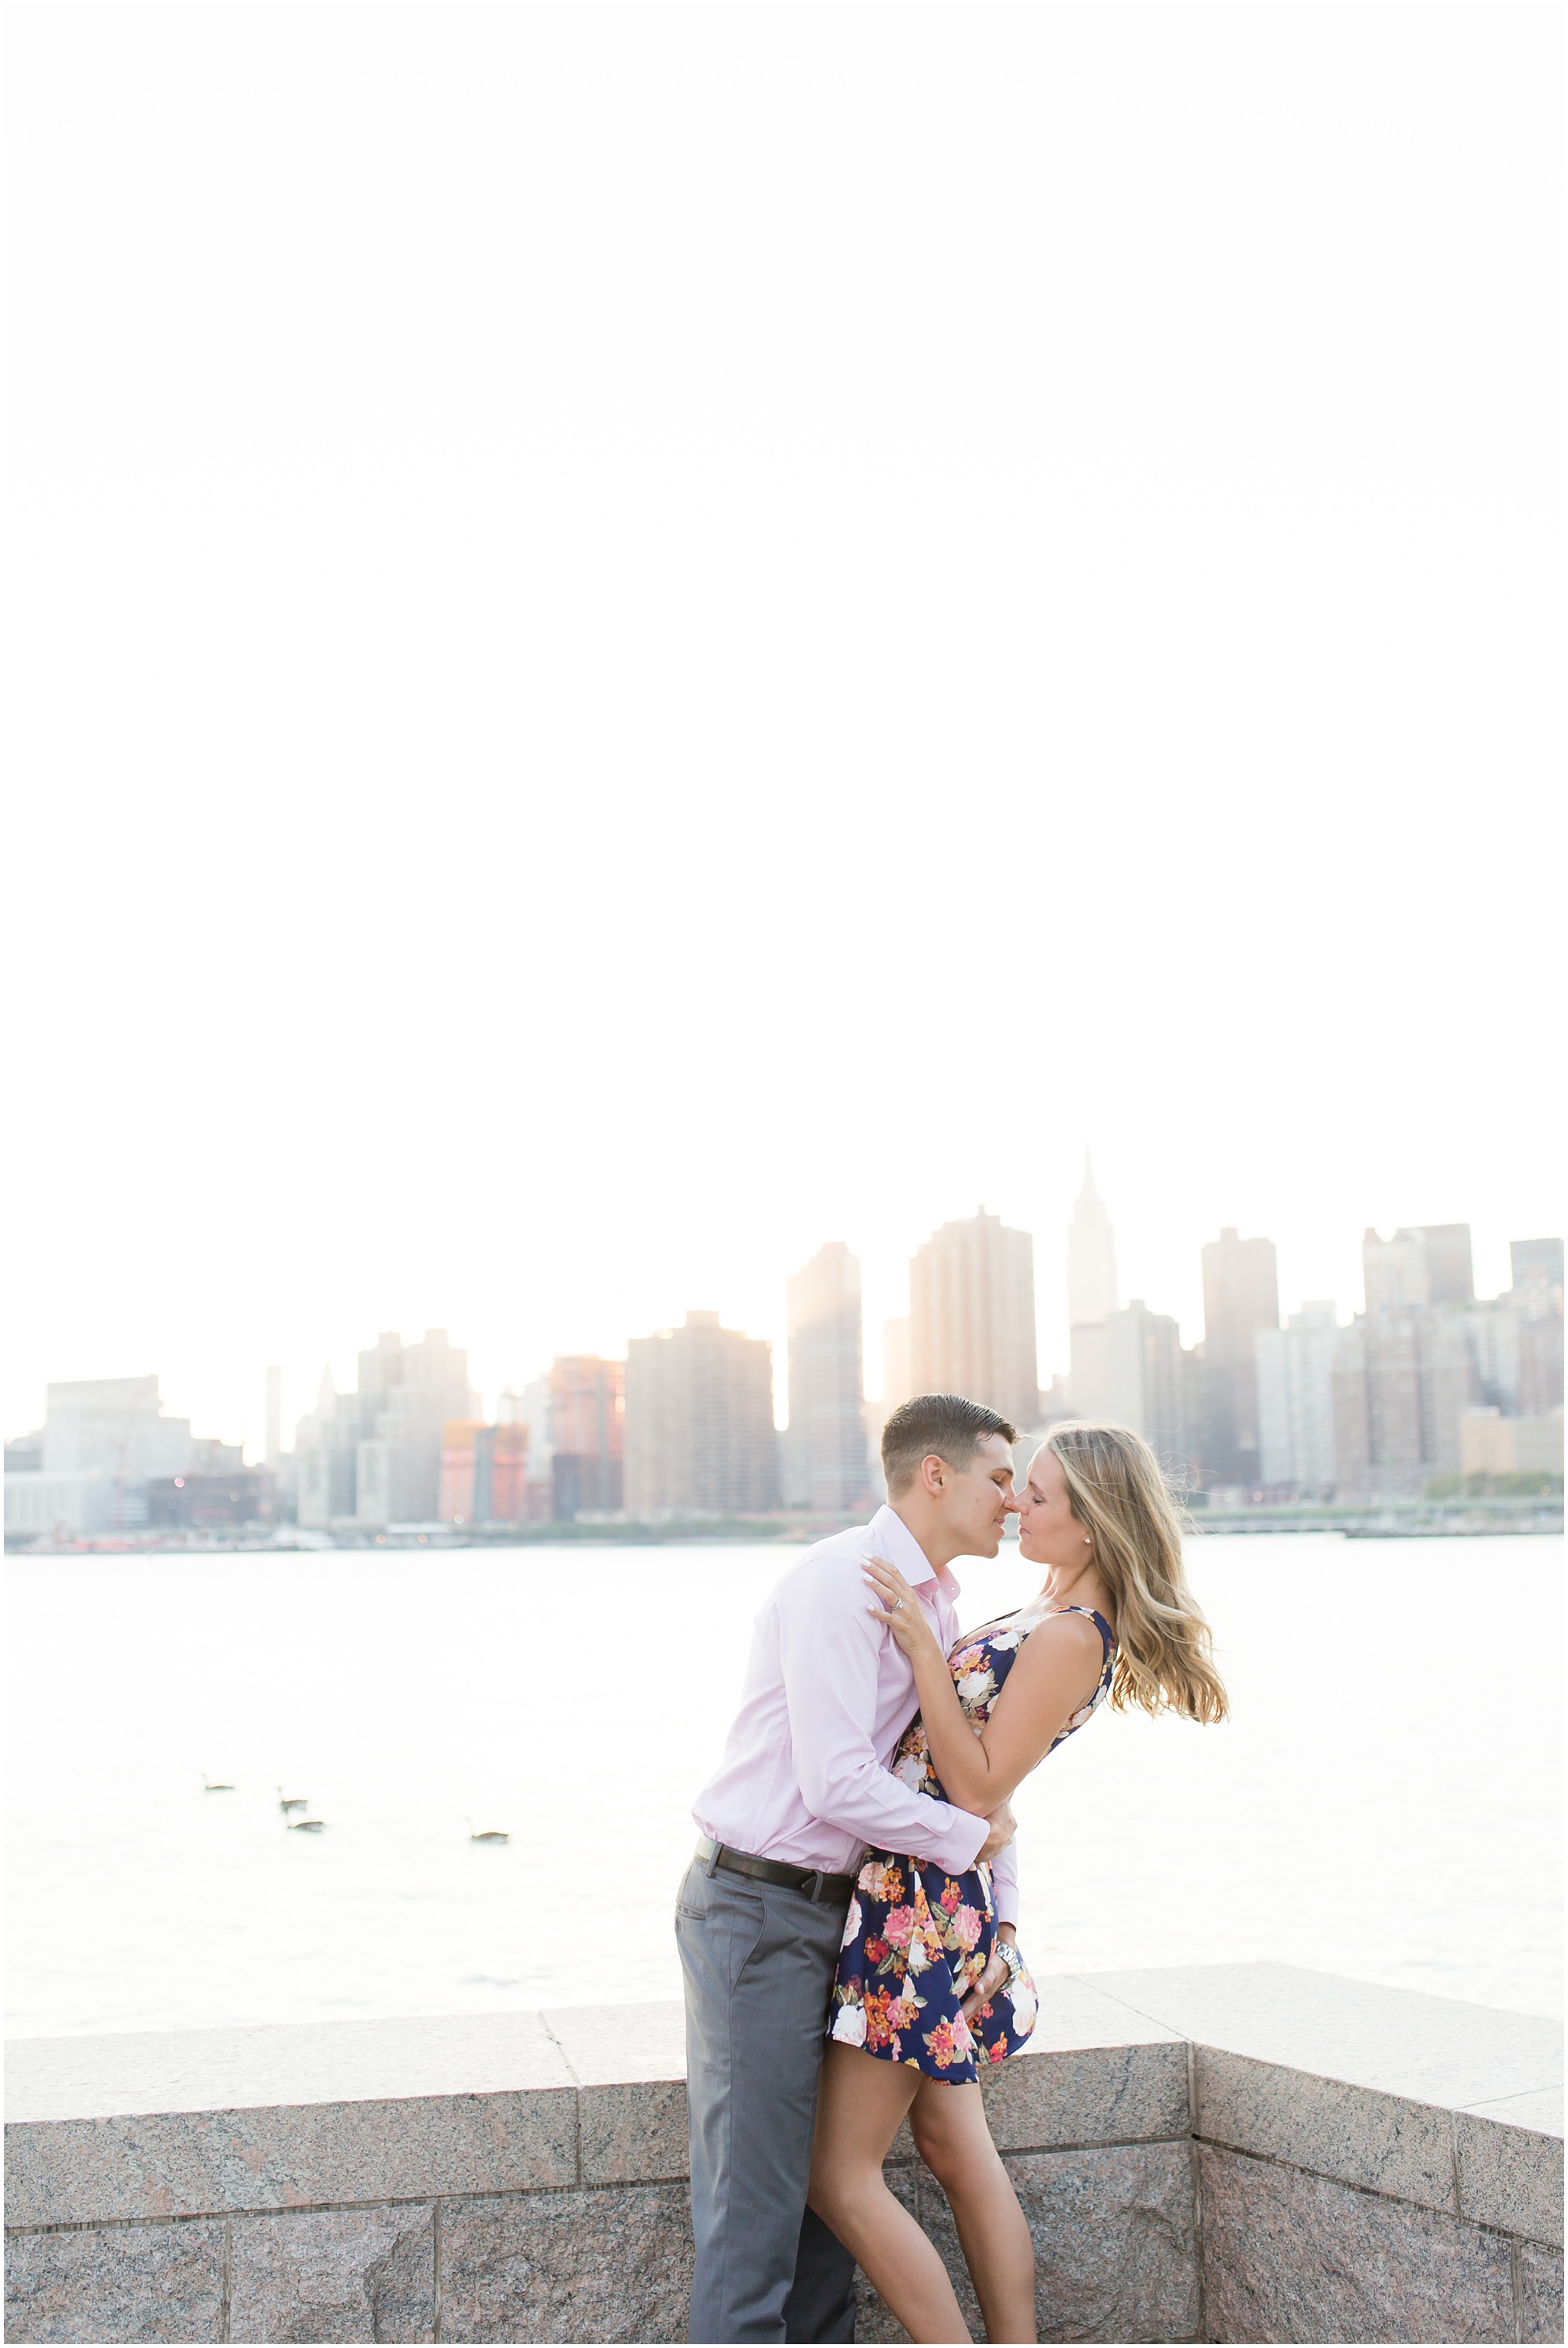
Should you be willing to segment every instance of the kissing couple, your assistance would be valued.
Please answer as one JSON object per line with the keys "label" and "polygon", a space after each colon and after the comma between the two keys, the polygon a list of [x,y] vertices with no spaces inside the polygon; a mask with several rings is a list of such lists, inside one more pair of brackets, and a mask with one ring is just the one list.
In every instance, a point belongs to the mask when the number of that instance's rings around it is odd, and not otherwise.
{"label": "kissing couple", "polygon": [[[1214,1722],[1227,1710],[1205,1623],[1183,1578],[1179,1520],[1152,1450],[1126,1427],[1071,1422],[1054,1426],[1015,1491],[1011,1424],[963,1396],[926,1394],[889,1417],[881,1442],[888,1499],[870,1521],[815,1544],[785,1570],[757,1617],[741,1701],[719,1767],[694,1805],[701,1838],[678,1895],[676,1926],[685,1981],[695,2267],[689,2338],[699,2343],[852,2341],[857,2263],[916,2343],[970,2339],[943,2258],[882,2180],[882,2164],[902,2120],[945,2192],[991,2342],[1037,2340],[1033,2240],[985,2119],[979,2075],[1019,2051],[1034,2026],[1037,1993],[1016,1944],[1017,1884],[1009,1797],[1026,1775],[1103,1704]],[[1042,1590],[1022,1609],[959,1636],[954,1559],[995,1556],[1013,1512],[1023,1558],[1045,1569]]]}

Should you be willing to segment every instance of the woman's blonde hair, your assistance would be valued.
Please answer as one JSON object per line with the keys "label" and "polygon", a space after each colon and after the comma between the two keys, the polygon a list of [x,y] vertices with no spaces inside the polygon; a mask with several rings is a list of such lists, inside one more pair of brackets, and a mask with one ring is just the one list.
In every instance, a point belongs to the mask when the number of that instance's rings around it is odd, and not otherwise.
{"label": "woman's blonde hair", "polygon": [[1109,1700],[1118,1710],[1137,1704],[1151,1715],[1168,1710],[1207,1725],[1225,1718],[1229,1708],[1225,1691],[1211,1659],[1211,1631],[1186,1582],[1181,1555],[1181,1520],[1154,1453],[1144,1439],[1123,1426],[1067,1421],[1052,1427],[1045,1443],[1062,1467],[1073,1515],[1092,1539],[1094,1562],[1113,1603],[1119,1647]]}

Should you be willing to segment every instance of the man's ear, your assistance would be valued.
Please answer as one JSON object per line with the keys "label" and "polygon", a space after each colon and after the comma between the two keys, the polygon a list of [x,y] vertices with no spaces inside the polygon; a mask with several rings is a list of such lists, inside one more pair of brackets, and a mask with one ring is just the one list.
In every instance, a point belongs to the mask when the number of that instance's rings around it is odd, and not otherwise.
{"label": "man's ear", "polygon": [[920,1476],[923,1486],[931,1494],[939,1495],[945,1488],[946,1464],[938,1454],[926,1454],[921,1462]]}

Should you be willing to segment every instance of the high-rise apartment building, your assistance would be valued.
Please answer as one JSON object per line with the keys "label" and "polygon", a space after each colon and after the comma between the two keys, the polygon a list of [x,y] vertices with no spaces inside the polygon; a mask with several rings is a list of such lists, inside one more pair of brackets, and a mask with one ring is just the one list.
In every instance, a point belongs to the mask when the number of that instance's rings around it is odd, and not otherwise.
{"label": "high-rise apartment building", "polygon": [[1499,1303],[1512,1308],[1517,1361],[1516,1407],[1521,1416],[1542,1419],[1563,1409],[1564,1398],[1564,1323],[1563,1242],[1558,1238],[1511,1242],[1512,1289]]}
{"label": "high-rise apartment building", "polygon": [[630,1341],[625,1368],[624,1489],[626,1509],[636,1518],[659,1518],[674,1514],[724,1515],[772,1510],[779,1506],[779,1446],[773,1416],[771,1349],[768,1343],[722,1327],[717,1312],[688,1312],[684,1326]]}
{"label": "high-rise apartment building", "polygon": [[1342,1496],[1408,1497],[1418,1495],[1429,1478],[1458,1468],[1460,1416],[1481,1399],[1468,1227],[1399,1228],[1388,1241],[1369,1228],[1362,1243],[1366,1309],[1335,1341],[1334,1395],[1336,1486]]}
{"label": "high-rise apartment building", "polygon": [[1398,1229],[1395,1242],[1411,1242],[1419,1247],[1426,1264],[1428,1302],[1434,1309],[1470,1303],[1474,1296],[1471,1237],[1468,1222],[1446,1225]]}
{"label": "high-rise apartment building", "polygon": [[521,1522],[525,1519],[527,1426],[510,1422],[489,1424],[480,1420],[448,1421],[444,1428],[438,1513],[441,1521],[459,1525],[492,1525]]}
{"label": "high-rise apartment building", "polygon": [[945,1224],[918,1250],[911,1263],[910,1370],[913,1392],[960,1393],[1001,1412],[1022,1430],[1036,1423],[1038,1403],[1032,1239],[1026,1233],[1010,1230],[982,1208],[974,1219]]}
{"label": "high-rise apartment building", "polygon": [[1470,1232],[1467,1223],[1443,1226],[1398,1228],[1390,1241],[1382,1241],[1375,1230],[1368,1229],[1362,1245],[1367,1310],[1439,1308],[1467,1303],[1474,1299]]}
{"label": "high-rise apartment building", "polygon": [[785,1503],[851,1519],[862,1510],[870,1494],[864,1410],[860,1264],[841,1241],[826,1243],[812,1260],[787,1281],[789,1425],[784,1443]]}
{"label": "high-rise apartment building", "polygon": [[471,1524],[479,1519],[476,1503],[476,1454],[478,1442],[489,1430],[481,1418],[448,1421],[443,1427],[437,1517],[445,1523]]}
{"label": "high-rise apartment building", "polygon": [[550,1375],[548,1371],[525,1384],[521,1395],[503,1394],[497,1414],[503,1424],[523,1426],[527,1434],[525,1519],[529,1521],[551,1521],[554,1515],[553,1468],[549,1433],[550,1404]]}
{"label": "high-rise apartment building", "polygon": [[624,1488],[624,1364],[591,1354],[555,1357],[550,1373],[548,1399],[553,1518],[557,1521],[572,1521],[581,1513],[614,1514],[623,1509]]}
{"label": "high-rise apartment building", "polygon": [[1180,1475],[1185,1468],[1188,1447],[1184,1418],[1181,1350],[1176,1319],[1151,1312],[1142,1300],[1134,1299],[1126,1307],[1109,1313],[1103,1324],[1105,1345],[1106,1406],[1103,1416],[1145,1437],[1168,1472]]}
{"label": "high-rise apartment building", "polygon": [[1107,1323],[1120,1304],[1113,1232],[1107,1210],[1094,1185],[1088,1155],[1086,1150],[1084,1181],[1069,1220],[1067,1267],[1070,1353],[1068,1387],[1074,1414],[1084,1418],[1101,1419],[1113,1416]]}
{"label": "high-rise apartment building", "polygon": [[1515,1294],[1522,1295],[1533,1289],[1541,1289],[1547,1299],[1556,1290],[1558,1311],[1562,1311],[1562,1293],[1564,1283],[1564,1246],[1560,1237],[1511,1241],[1510,1245],[1511,1283]]}
{"label": "high-rise apartment building", "polygon": [[1330,1301],[1305,1303],[1283,1329],[1260,1329],[1255,1334],[1260,1482],[1265,1488],[1323,1498],[1333,1490],[1336,1475],[1334,1439],[1333,1369],[1337,1332],[1336,1306]]}
{"label": "high-rise apartment building", "polygon": [[1280,1326],[1274,1243],[1266,1238],[1243,1239],[1229,1226],[1202,1250],[1205,1327],[1202,1346],[1208,1400],[1202,1454],[1205,1479],[1212,1484],[1257,1485],[1261,1473],[1256,1401],[1256,1333]]}
{"label": "high-rise apartment building", "polygon": [[526,1426],[505,1420],[484,1428],[476,1443],[474,1514],[476,1523],[510,1524],[524,1521],[528,1514],[527,1472],[528,1430]]}

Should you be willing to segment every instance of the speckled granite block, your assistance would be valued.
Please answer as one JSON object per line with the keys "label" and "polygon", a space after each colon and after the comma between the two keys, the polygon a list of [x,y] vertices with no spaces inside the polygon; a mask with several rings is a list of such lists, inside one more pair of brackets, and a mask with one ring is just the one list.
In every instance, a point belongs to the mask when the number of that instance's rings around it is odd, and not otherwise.
{"label": "speckled granite block", "polygon": [[1207,2333],[1228,2342],[1502,2342],[1514,2337],[1514,2317],[1509,2244],[1465,2221],[1205,2145],[1200,2148]]}
{"label": "speckled granite block", "polygon": [[983,2078],[986,2116],[994,2140],[1000,2150],[1049,2149],[1067,2145],[1119,2143],[1187,2136],[1190,2126],[1186,2046],[1173,2040],[1152,2044],[1023,2053],[985,2072]]}
{"label": "speckled granite block", "polygon": [[[908,2343],[910,2336],[862,2271],[856,2269],[857,2313],[854,2336],[857,2343]],[[886,2167],[883,2173],[888,2188],[918,2221],[919,2210],[917,2174],[913,2169]]]}
{"label": "speckled granite block", "polygon": [[232,2222],[230,2339],[247,2342],[428,2342],[434,2339],[435,2288],[433,2208],[404,2207],[237,2219]]}
{"label": "speckled granite block", "polygon": [[223,2222],[206,2221],[13,2236],[6,2243],[6,2339],[15,2342],[101,2343],[175,2341],[216,2342],[222,2338]]}
{"label": "speckled granite block", "polygon": [[1520,2337],[1526,2343],[1563,2343],[1564,2336],[1564,2283],[1563,2253],[1528,2241],[1519,2247],[1522,2321]]}
{"label": "speckled granite block", "polygon": [[1454,2116],[1461,2212],[1470,2218],[1561,2247],[1563,2229],[1563,2147],[1561,2135],[1552,2136],[1462,2110]]}
{"label": "speckled granite block", "polygon": [[579,2121],[583,2182],[593,2185],[686,2178],[689,2164],[688,2109],[685,2082],[635,2082],[584,2087],[579,2091]]}
{"label": "speckled granite block", "polygon": [[532,2342],[661,2343],[685,2338],[692,2257],[688,2194],[684,2183],[490,2198],[447,2205],[442,2212],[441,2332],[447,2342]]}
{"label": "speckled granite block", "polygon": [[577,2093],[563,2089],[221,2111],[119,2116],[6,2127],[7,2221],[14,2225],[293,2208],[335,2202],[418,2199],[441,2193],[490,2192],[569,2184],[576,2176]]}
{"label": "speckled granite block", "polygon": [[1202,2045],[1194,2050],[1199,2136],[1226,2146],[1268,2156],[1328,2177],[1451,2213],[1456,2209],[1452,2116],[1447,2109]]}
{"label": "speckled granite block", "polygon": [[[1193,2339],[1200,2322],[1191,2150],[1185,2146],[1151,2145],[1007,2157],[1006,2165],[1034,2239],[1037,2262],[1037,2312],[1041,2341],[1165,2342]],[[940,2186],[930,2177],[922,2178],[922,2221],[943,2253],[971,2333],[984,2339],[984,2328],[951,2213]]]}
{"label": "speckled granite block", "polygon": [[688,2123],[685,2075],[685,2016],[679,2003],[664,2002],[617,2008],[551,2009],[540,2016],[578,2086],[583,2182],[593,2184],[672,2180],[688,2174]]}

